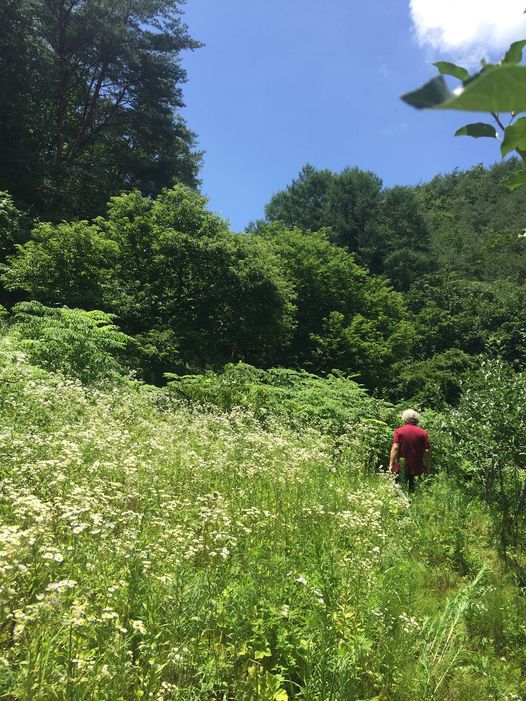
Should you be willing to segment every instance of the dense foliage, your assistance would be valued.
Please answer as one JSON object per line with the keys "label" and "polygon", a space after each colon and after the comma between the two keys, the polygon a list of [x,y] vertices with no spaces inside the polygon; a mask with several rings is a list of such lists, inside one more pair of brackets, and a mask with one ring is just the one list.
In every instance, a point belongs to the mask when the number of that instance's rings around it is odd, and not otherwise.
{"label": "dense foliage", "polygon": [[[368,388],[396,400],[402,397],[437,408],[458,402],[462,384],[485,358],[502,358],[521,371],[526,360],[524,287],[526,267],[523,214],[526,194],[520,189],[511,193],[500,183],[513,177],[517,161],[442,175],[421,186],[384,188],[378,175],[351,166],[338,173],[306,165],[289,186],[274,195],[266,207],[266,218],[240,237],[230,233],[226,223],[208,211],[204,199],[180,183],[196,187],[198,162],[191,135],[181,118],[183,72],[180,53],[198,47],[182,21],[180,0],[52,0],[7,0],[0,9],[0,188],[0,261],[3,265],[3,304],[30,301],[108,313],[120,330],[134,339],[129,361],[140,375],[159,384],[165,372],[198,372],[241,360],[265,368],[280,366],[326,375],[336,370],[353,376]],[[461,97],[448,93],[441,77],[432,85],[442,90],[414,94],[412,98],[426,106],[464,108],[467,94],[485,109],[491,80],[498,88],[492,97],[507,105],[506,75],[523,76],[523,42],[514,43],[499,66],[487,66],[475,77],[451,63],[436,64],[440,72],[462,80]],[[505,130],[501,153],[522,155],[522,119],[515,115]],[[481,122],[458,131],[471,136],[496,136]]]}
{"label": "dense foliage", "polygon": [[353,372],[370,388],[381,386],[385,369],[390,367],[395,360],[409,355],[411,334],[402,297],[381,279],[367,275],[366,271],[357,265],[349,252],[331,244],[324,232],[302,232],[297,229],[287,229],[278,224],[258,229],[260,233],[277,255],[295,292],[296,326],[294,335],[282,358],[282,363],[321,372],[328,372],[335,368]]}
{"label": "dense foliage", "polygon": [[67,376],[88,384],[111,379],[115,380],[124,375],[126,371],[124,364],[128,349],[132,344],[132,339],[121,332],[112,322],[111,316],[99,311],[85,311],[80,309],[58,308],[48,308],[36,302],[25,302],[14,305],[9,321],[12,326],[12,335],[18,342],[20,348],[34,364],[53,371],[62,372]]}
{"label": "dense foliage", "polygon": [[266,366],[277,363],[321,371],[339,368],[351,371],[370,387],[380,387],[385,368],[408,353],[411,335],[402,298],[382,280],[368,276],[349,253],[331,244],[323,233],[307,234],[274,226],[254,234],[240,236],[229,232],[224,221],[207,211],[205,198],[180,184],[151,199],[136,191],[111,199],[106,218],[99,217],[91,223],[83,221],[37,224],[26,244],[18,246],[2,277],[8,291],[22,291],[45,304],[72,305],[116,314],[124,330],[136,338],[139,350],[137,362],[149,378],[159,381],[163,372],[219,367],[230,361],[242,360]]}
{"label": "dense foliage", "polygon": [[[291,185],[272,199],[267,208],[267,217],[279,219],[288,229],[300,222],[306,233],[322,225],[329,240],[349,250],[371,270],[381,274],[397,287],[404,289],[404,331],[394,352],[399,362],[389,362],[377,343],[372,348],[382,380],[376,384],[369,373],[361,376],[369,387],[380,386],[393,398],[413,398],[419,405],[439,407],[457,401],[462,383],[477,367],[481,357],[503,358],[517,369],[523,369],[526,347],[525,295],[526,245],[523,235],[526,192],[521,189],[511,193],[499,182],[517,167],[513,160],[486,169],[479,165],[469,170],[436,177],[430,182],[414,188],[393,188],[382,191],[380,181],[375,179],[376,189],[363,187],[359,197],[357,190],[334,206],[327,194],[332,184],[354,178],[355,183],[373,183],[373,175],[354,170],[336,174],[307,167]],[[323,372],[337,367],[348,372],[358,369],[359,363],[343,351],[341,341],[334,343],[332,329],[338,328],[338,317],[333,313],[325,318],[325,339],[319,343],[318,365],[309,366]],[[363,242],[355,238],[343,242],[340,215],[351,212],[366,195],[368,200],[367,214],[362,224]],[[251,230],[264,231],[266,226],[260,223]]]}
{"label": "dense foliage", "polygon": [[[462,382],[484,358],[503,358],[518,370],[525,368],[526,352],[524,272],[526,261],[522,216],[525,194],[521,189],[511,194],[498,183],[504,173],[515,167],[511,163],[438,177],[419,188],[380,191],[377,212],[372,207],[370,226],[397,243],[391,255],[385,247],[388,269],[376,277],[358,265],[348,247],[334,243],[333,229],[316,218],[302,230],[282,222],[256,224],[245,236],[232,234],[223,220],[207,211],[206,199],[180,184],[151,199],[135,191],[111,199],[106,216],[87,221],[36,224],[31,231],[7,194],[3,196],[0,222],[4,254],[4,304],[22,298],[113,313],[122,330],[136,339],[134,367],[145,377],[159,383],[164,372],[200,371],[240,360],[264,367],[278,365],[323,374],[339,369],[393,399],[412,398],[421,406],[440,407],[457,401]],[[403,266],[411,263],[413,253],[436,271],[423,276],[424,266],[405,293],[394,292],[389,283],[400,286]],[[422,226],[426,232],[426,251],[414,250],[410,233]],[[398,239],[378,222],[390,210],[401,235]],[[398,207],[403,200],[405,216]]]}
{"label": "dense foliage", "polygon": [[524,229],[524,211],[526,207],[526,190],[520,189],[510,194],[501,181],[517,169],[517,160],[511,159],[487,169],[480,165],[468,170],[438,176],[416,189],[425,215],[430,235],[430,253],[439,270],[458,273],[461,277],[492,282],[499,279],[506,279],[522,284],[526,279],[526,255],[524,242],[520,237]]}
{"label": "dense foliage", "polygon": [[432,269],[431,260],[426,256],[428,239],[427,227],[421,210],[418,205],[414,191],[410,188],[399,187],[383,190],[380,178],[371,172],[364,172],[357,168],[347,169],[338,174],[327,170],[318,170],[307,164],[287,189],[274,195],[266,207],[267,221],[278,221],[289,227],[295,227],[307,231],[316,231],[327,227],[333,242],[355,254],[357,261],[374,273],[385,273],[397,288],[405,289],[421,274]]}

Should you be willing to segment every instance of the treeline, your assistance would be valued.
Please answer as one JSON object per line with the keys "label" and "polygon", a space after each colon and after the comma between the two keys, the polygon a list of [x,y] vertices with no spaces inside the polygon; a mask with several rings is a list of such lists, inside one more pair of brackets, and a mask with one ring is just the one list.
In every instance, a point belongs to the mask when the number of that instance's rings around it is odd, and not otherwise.
{"label": "treeline", "polygon": [[477,370],[482,358],[502,358],[519,371],[526,365],[525,290],[524,191],[509,192],[498,183],[514,167],[512,162],[440,176],[418,187],[384,187],[378,175],[350,167],[339,173],[305,166],[295,180],[268,203],[264,219],[250,225],[244,235],[233,234],[197,192],[199,155],[193,137],[180,114],[185,73],[180,65],[180,52],[199,47],[182,22],[180,0],[104,0],[6,0],[0,8],[0,191],[0,226],[1,300],[7,309],[24,300],[39,302],[23,312],[54,323],[55,334],[73,319],[43,310],[65,306],[106,313],[131,340],[127,344],[128,364],[145,380],[161,383],[166,372],[191,373],[220,369],[227,363],[243,361],[261,368],[280,366],[326,375],[334,370],[353,376],[368,388],[391,399],[411,398],[422,407],[457,402],[463,378]]}
{"label": "treeline", "polygon": [[[65,305],[87,309],[100,309],[115,314],[121,328],[135,339],[136,365],[149,380],[160,381],[165,371],[196,372],[241,360],[265,367],[273,365],[303,366],[319,372],[336,367],[358,373],[361,380],[372,387],[380,386],[385,366],[394,363],[403,349],[408,327],[402,297],[380,278],[368,276],[348,252],[330,243],[325,233],[307,233],[273,225],[258,234],[240,235],[231,233],[223,220],[207,211],[205,198],[180,184],[151,199],[135,191],[112,199],[107,216],[88,221],[36,224],[25,244],[15,244],[16,251],[8,257],[2,278],[7,293],[20,294],[48,305]],[[14,241],[17,230],[17,214],[10,200],[4,197],[4,240]]]}
{"label": "treeline", "polygon": [[[337,174],[306,167],[288,189],[274,197],[267,207],[267,220],[253,224],[245,234],[232,234],[223,220],[207,210],[205,197],[180,184],[152,198],[135,191],[111,198],[106,216],[60,223],[37,222],[27,231],[27,221],[6,194],[1,209],[4,304],[31,298],[49,306],[68,306],[111,313],[121,329],[133,339],[129,362],[147,380],[162,383],[164,372],[190,373],[219,368],[241,360],[263,368],[275,366],[300,368],[323,375],[337,369],[390,398],[411,397],[423,407],[457,401],[463,378],[475,371],[482,357],[498,357],[523,370],[526,360],[526,292],[521,271],[523,242],[519,238],[523,193],[508,193],[497,184],[503,165],[487,170],[477,167],[467,172],[440,177],[421,187],[383,189],[377,176],[354,169]],[[494,247],[476,249],[477,223],[465,202],[474,191],[482,204],[489,201],[482,235],[499,237],[516,272],[490,265]],[[323,194],[312,182],[329,184],[333,194]],[[464,255],[451,256],[452,239]],[[501,218],[501,199],[509,219]],[[311,211],[311,228],[304,212]],[[360,231],[370,231],[368,238],[360,237]]]}
{"label": "treeline", "polygon": [[[402,293],[407,326],[404,350],[392,367],[385,365],[384,385],[391,398],[410,397],[423,405],[440,406],[444,401],[456,403],[463,380],[476,369],[483,357],[504,359],[518,370],[524,369],[526,333],[525,301],[526,253],[523,237],[526,194],[520,190],[511,193],[499,182],[517,167],[512,159],[489,168],[481,166],[436,177],[430,182],[417,187],[384,188],[377,175],[354,168],[335,173],[306,166],[288,188],[274,196],[266,208],[266,220],[280,220],[286,226],[301,226],[305,231],[325,227],[333,244],[352,252],[356,260],[371,272],[387,280]],[[251,229],[262,227],[260,222]]]}

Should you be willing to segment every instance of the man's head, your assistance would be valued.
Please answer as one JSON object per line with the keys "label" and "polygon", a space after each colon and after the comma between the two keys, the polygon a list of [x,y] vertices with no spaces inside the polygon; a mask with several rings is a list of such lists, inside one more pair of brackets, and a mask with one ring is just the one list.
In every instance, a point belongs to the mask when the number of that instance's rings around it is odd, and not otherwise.
{"label": "man's head", "polygon": [[408,409],[402,412],[402,420],[407,424],[412,424],[417,425],[420,420],[420,415],[415,411],[411,409]]}

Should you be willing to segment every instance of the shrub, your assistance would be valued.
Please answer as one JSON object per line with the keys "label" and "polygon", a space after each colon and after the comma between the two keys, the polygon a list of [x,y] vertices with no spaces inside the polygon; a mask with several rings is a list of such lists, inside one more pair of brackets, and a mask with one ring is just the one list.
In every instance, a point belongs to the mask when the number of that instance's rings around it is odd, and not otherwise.
{"label": "shrub", "polygon": [[88,384],[125,374],[125,368],[118,358],[127,348],[132,340],[118,329],[113,323],[112,316],[100,311],[86,311],[78,309],[60,308],[49,308],[37,302],[23,302],[15,305],[12,310],[13,334],[19,339],[21,349],[27,353],[33,363],[52,371],[57,371]]}

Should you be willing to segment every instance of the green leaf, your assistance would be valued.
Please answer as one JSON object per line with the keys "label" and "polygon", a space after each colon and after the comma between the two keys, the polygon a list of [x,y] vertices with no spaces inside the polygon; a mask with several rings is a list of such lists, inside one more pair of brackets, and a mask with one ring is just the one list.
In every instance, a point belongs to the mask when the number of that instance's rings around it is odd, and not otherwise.
{"label": "green leaf", "polygon": [[417,109],[429,108],[433,108],[455,96],[447,86],[442,76],[438,76],[431,80],[419,89],[410,93],[403,95],[401,99]]}
{"label": "green leaf", "polygon": [[278,689],[280,690],[276,691],[273,697],[273,701],[288,701],[289,698],[287,692],[283,689]]}
{"label": "green leaf", "polygon": [[464,68],[455,64],[448,62],[444,61],[440,61],[433,64],[438,69],[441,74],[446,75],[451,75],[463,81],[467,80],[470,75],[468,71]]}
{"label": "green leaf", "polygon": [[522,55],[524,46],[526,46],[526,39],[524,40],[520,40],[512,43],[509,49],[506,53],[501,63],[510,64],[517,64],[521,63],[522,59]]}
{"label": "green leaf", "polygon": [[526,150],[526,117],[522,117],[505,129],[503,142],[501,146],[501,153],[503,157],[515,149],[522,150]]}
{"label": "green leaf", "polygon": [[526,184],[526,172],[518,171],[513,173],[499,182],[504,185],[510,190],[512,191]]}
{"label": "green leaf", "polygon": [[486,137],[497,138],[498,135],[495,127],[490,124],[480,122],[468,124],[460,128],[455,132],[455,136],[467,135],[475,138]]}
{"label": "green leaf", "polygon": [[420,89],[402,96],[403,100],[414,107],[421,108],[450,109],[479,112],[519,112],[526,111],[526,66],[509,64],[487,67],[465,85],[453,91],[449,90],[441,76],[430,81]]}
{"label": "green leaf", "polygon": [[254,653],[254,660],[258,660],[273,656],[272,655],[271,649],[267,648],[265,649],[256,649]]}

